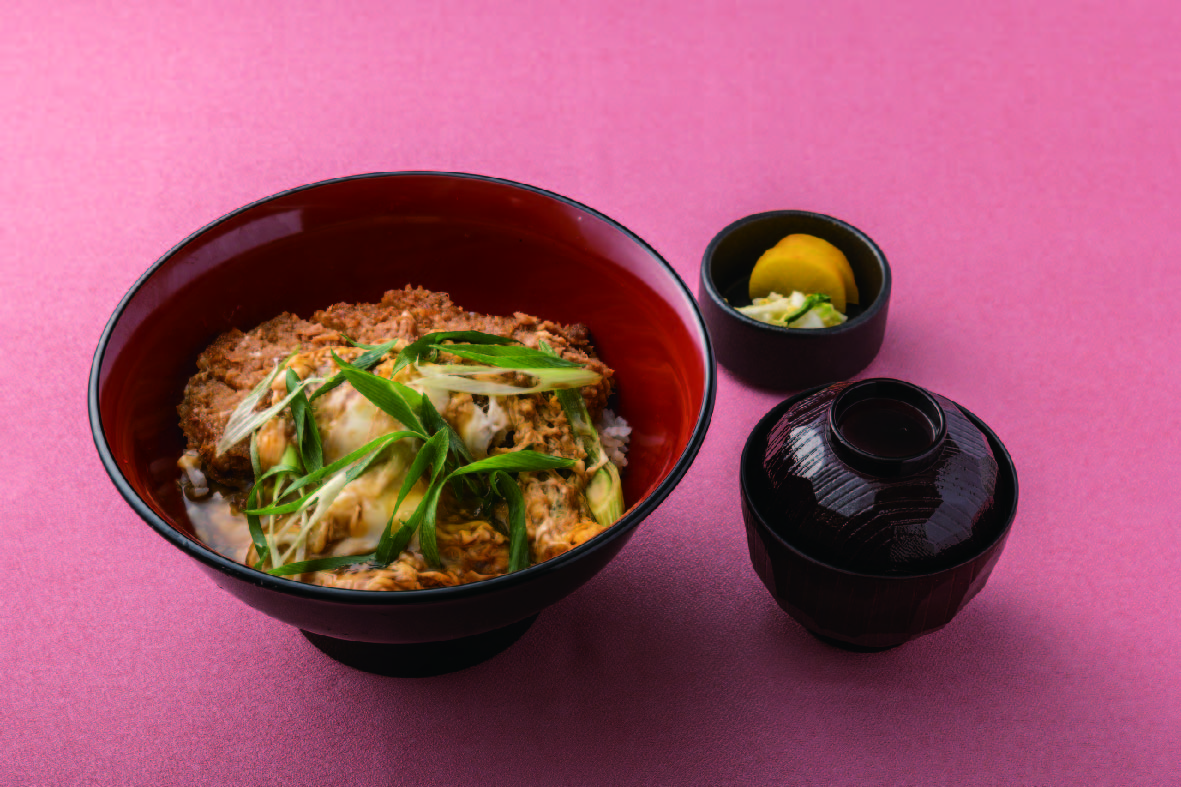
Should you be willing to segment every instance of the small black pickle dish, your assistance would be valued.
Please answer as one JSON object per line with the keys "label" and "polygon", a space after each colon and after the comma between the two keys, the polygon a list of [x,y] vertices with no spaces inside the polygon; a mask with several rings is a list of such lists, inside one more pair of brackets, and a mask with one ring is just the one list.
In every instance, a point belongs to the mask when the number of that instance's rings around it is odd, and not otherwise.
{"label": "small black pickle dish", "polygon": [[[766,389],[795,390],[851,378],[864,369],[875,358],[883,342],[891,290],[891,270],[884,254],[864,232],[832,216],[800,210],[777,210],[747,216],[728,225],[712,239],[703,256],[697,296],[719,362],[745,382]],[[846,322],[834,327],[809,329],[789,328],[762,322],[739,312],[738,307],[750,305],[749,284],[752,271],[760,256],[789,234],[806,234],[825,239],[847,257],[860,293],[860,304],[848,304]]]}
{"label": "small black pickle dish", "polygon": [[753,567],[779,606],[820,640],[845,649],[867,651],[885,650],[943,627],[982,589],[1001,553],[1016,513],[1018,490],[1016,471],[1004,445],[984,422],[949,399],[909,383],[886,377],[812,388],[777,404],[756,426],[743,449],[740,471],[742,509]]}

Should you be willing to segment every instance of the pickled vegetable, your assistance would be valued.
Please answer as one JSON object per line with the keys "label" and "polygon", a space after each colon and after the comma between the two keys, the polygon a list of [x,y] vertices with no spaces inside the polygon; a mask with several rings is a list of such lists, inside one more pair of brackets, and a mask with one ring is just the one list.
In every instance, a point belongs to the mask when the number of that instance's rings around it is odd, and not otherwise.
{"label": "pickled vegetable", "polygon": [[784,238],[760,257],[752,272],[748,292],[752,299],[766,297],[773,292],[784,293],[799,292],[829,295],[834,309],[844,314],[848,303],[859,303],[859,294],[851,266],[843,253],[826,240],[806,234],[793,234]]}

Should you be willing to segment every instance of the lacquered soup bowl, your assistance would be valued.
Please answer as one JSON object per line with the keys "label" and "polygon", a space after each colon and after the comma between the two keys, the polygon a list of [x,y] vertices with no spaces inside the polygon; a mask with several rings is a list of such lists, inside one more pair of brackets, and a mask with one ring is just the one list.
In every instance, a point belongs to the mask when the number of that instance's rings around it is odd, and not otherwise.
{"label": "lacquered soup bowl", "polygon": [[[840,648],[865,651],[885,650],[938,630],[951,621],[985,585],[1002,552],[1017,512],[1018,482],[1013,460],[996,434],[978,417],[950,400],[899,380],[872,379],[807,390],[778,404],[754,428],[743,450],[740,472],[742,512],[752,566],[778,605],[813,635]],[[866,392],[869,398],[931,405],[931,446],[912,456],[873,453],[847,444],[835,417],[843,404]]]}

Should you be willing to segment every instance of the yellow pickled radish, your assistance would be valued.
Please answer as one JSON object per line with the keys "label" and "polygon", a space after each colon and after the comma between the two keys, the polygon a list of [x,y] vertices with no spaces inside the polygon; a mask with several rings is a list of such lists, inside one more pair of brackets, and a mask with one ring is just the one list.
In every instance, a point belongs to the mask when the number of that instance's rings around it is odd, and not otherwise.
{"label": "yellow pickled radish", "polygon": [[845,255],[831,243],[819,237],[801,233],[789,235],[778,242],[774,248],[786,253],[812,257],[823,260],[837,269],[845,286],[846,302],[855,304],[859,303],[859,293],[852,269]]}
{"label": "yellow pickled radish", "polygon": [[846,291],[841,274],[827,260],[774,248],[764,253],[756,263],[750,279],[749,294],[752,299],[766,297],[773,291],[785,296],[797,291],[806,294],[824,294],[830,296],[833,308],[844,314],[846,306]]}

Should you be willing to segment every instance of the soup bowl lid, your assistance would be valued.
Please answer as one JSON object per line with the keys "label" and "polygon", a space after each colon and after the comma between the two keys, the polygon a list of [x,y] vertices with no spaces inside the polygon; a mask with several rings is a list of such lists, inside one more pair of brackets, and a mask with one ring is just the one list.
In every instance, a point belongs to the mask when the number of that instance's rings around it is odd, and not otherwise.
{"label": "soup bowl lid", "polygon": [[741,470],[748,502],[776,535],[801,552],[822,563],[847,571],[870,575],[899,576],[930,574],[964,562],[996,540],[1008,521],[997,506],[998,463],[987,437],[954,402],[909,383],[885,377],[818,388],[771,412],[749,440]]}

